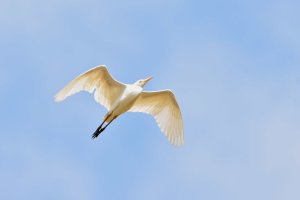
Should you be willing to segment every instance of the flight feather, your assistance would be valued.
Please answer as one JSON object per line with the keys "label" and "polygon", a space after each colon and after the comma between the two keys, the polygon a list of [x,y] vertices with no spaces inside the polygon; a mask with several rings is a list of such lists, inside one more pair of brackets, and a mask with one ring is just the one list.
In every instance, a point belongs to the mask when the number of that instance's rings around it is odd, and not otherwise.
{"label": "flight feather", "polygon": [[182,117],[181,112],[175,97],[173,93],[169,90],[161,90],[163,91],[143,92],[141,94],[129,111],[132,112],[141,112],[146,113],[152,115],[155,119],[162,132],[164,132],[168,139],[170,143],[177,145],[181,145],[184,141],[184,137]]}
{"label": "flight feather", "polygon": [[90,70],[80,75],[73,80],[66,86],[60,91],[59,91],[55,97],[55,101],[62,101],[68,97],[80,91],[86,91],[90,93],[94,93],[94,97],[96,101],[102,105],[108,110],[110,110],[116,100],[125,88],[124,84],[119,82],[112,77],[107,70],[106,66],[102,65]]}

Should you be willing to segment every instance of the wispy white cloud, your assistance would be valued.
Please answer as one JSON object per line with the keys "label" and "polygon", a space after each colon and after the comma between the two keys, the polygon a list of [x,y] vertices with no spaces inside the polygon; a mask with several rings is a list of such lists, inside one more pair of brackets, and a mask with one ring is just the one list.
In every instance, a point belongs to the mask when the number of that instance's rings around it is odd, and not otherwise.
{"label": "wispy white cloud", "polygon": [[[1,34],[7,36],[0,41],[8,47],[2,53],[11,59],[2,62],[8,66],[0,69],[5,84],[1,99],[5,99],[5,115],[0,116],[6,122],[0,130],[9,134],[1,134],[1,156],[5,162],[1,166],[2,186],[6,186],[5,192],[1,194],[3,198],[40,197],[45,193],[54,198],[74,199],[123,197],[123,199],[159,199],[163,198],[182,199],[298,199],[299,171],[298,147],[300,138],[297,134],[300,109],[299,102],[299,60],[292,56],[298,50],[297,27],[295,7],[289,0],[282,8],[278,2],[272,5],[265,16],[262,7],[257,13],[253,13],[258,4],[248,5],[238,4],[234,12],[230,6],[223,10],[213,5],[203,4],[201,8],[205,15],[197,15],[198,9],[196,1],[191,3],[148,1],[124,2],[116,4],[106,1],[63,1],[40,2],[32,0],[24,2],[10,1],[1,1],[0,23],[5,29]],[[178,149],[169,146],[152,119],[140,115],[134,116],[129,114],[118,121],[100,140],[91,142],[87,132],[91,126],[98,123],[105,111],[93,102],[88,94],[75,97],[62,105],[52,103],[52,97],[59,88],[78,74],[100,62],[109,65],[112,75],[127,83],[151,74],[156,78],[146,88],[150,90],[169,88],[174,91],[182,108],[185,128],[185,145]],[[235,23],[229,23],[238,16],[242,18]],[[232,11],[232,15],[223,20],[223,16]],[[20,189],[20,193],[14,193],[15,186]],[[250,6],[246,16],[242,13]],[[283,48],[276,51],[277,46]],[[17,84],[19,80],[25,84]],[[263,2],[263,8],[268,6]],[[217,11],[223,11],[219,16]]]}
{"label": "wispy white cloud", "polygon": [[[158,153],[159,159],[167,159],[168,166],[145,180],[144,184],[140,184],[140,195],[146,194],[151,198],[182,198],[191,193],[195,194],[190,199],[210,196],[214,199],[268,199],[296,199],[300,196],[295,186],[299,184],[299,163],[298,154],[300,139],[298,135],[300,114],[299,91],[300,87],[297,80],[299,68],[276,65],[272,68],[264,64],[272,61],[256,59],[239,49],[238,44],[232,44],[228,48],[228,43],[216,37],[204,33],[205,37],[197,35],[190,34],[188,39],[177,42],[164,66],[169,66],[163,69],[158,78],[165,88],[173,88],[183,111],[185,126],[185,145],[176,158],[167,156],[161,153],[166,151],[166,146],[159,146]],[[153,185],[158,193],[152,194]],[[204,190],[203,184],[210,187]],[[154,169],[150,168],[149,173]]]}
{"label": "wispy white cloud", "polygon": [[25,136],[15,141],[15,145],[11,145],[10,141],[1,141],[1,157],[2,161],[1,168],[2,174],[1,186],[3,190],[0,195],[4,199],[44,198],[47,199],[60,198],[69,199],[79,199],[90,198],[94,194],[95,186],[93,177],[88,168],[82,168],[84,165],[81,165],[58,149],[52,149],[52,150],[43,148],[39,142],[35,142],[31,139],[26,139]]}

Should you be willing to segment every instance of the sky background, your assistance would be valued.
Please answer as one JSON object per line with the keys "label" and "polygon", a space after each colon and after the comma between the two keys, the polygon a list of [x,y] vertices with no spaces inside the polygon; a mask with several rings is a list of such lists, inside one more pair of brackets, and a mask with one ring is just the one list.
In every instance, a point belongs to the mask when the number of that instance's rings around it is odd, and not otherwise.
{"label": "sky background", "polygon": [[[34,200],[83,200],[109,199],[148,200],[157,199],[256,200],[300,200],[300,28],[299,0],[206,1],[148,0],[143,1],[49,0],[0,0],[0,199],[21,200],[27,199]],[[170,145],[155,123],[151,116],[139,113],[128,113],[120,117],[95,140],[91,140],[91,135],[98,126],[106,112],[105,108],[98,105],[88,93],[79,93],[60,103],[53,102],[53,96],[71,80],[79,74],[99,64],[107,65],[111,74],[123,83],[131,83],[151,75],[155,78],[146,86],[146,90],[172,89],[182,110],[185,130],[185,144],[178,148]]]}

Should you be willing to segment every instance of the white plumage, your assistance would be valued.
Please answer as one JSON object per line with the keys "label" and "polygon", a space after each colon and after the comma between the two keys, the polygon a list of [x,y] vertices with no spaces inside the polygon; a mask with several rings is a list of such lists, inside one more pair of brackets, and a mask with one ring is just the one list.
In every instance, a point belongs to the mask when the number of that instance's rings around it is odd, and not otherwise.
{"label": "white plumage", "polygon": [[[183,125],[181,112],[174,95],[170,90],[154,91],[144,92],[143,87],[152,77],[143,80],[139,80],[132,84],[124,84],[117,81],[110,75],[105,65],[101,65],[90,70],[80,75],[63,88],[55,97],[55,101],[62,101],[68,97],[82,90],[92,93],[94,92],[94,97],[96,101],[105,107],[108,111],[104,118],[102,124],[98,127],[93,136],[93,138],[97,137],[110,123],[120,115],[126,112],[143,112],[152,115],[155,119],[162,132],[164,132],[170,143],[177,145],[183,144],[184,140]],[[107,123],[105,127],[102,127],[104,123]]]}

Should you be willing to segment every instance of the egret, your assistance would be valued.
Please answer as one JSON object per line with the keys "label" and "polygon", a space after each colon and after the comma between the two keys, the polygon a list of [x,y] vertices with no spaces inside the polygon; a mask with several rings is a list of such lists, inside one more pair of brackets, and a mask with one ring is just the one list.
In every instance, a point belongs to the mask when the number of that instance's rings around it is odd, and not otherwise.
{"label": "egret", "polygon": [[92,136],[93,139],[97,137],[100,133],[104,131],[108,125],[112,123],[117,117],[126,112],[141,112],[149,114],[153,116],[161,130],[167,137],[170,143],[176,145],[181,145],[184,141],[184,135],[182,117],[181,112],[175,97],[171,90],[149,91],[143,91],[144,86],[153,78],[148,76],[148,78],[139,80],[132,84],[124,84],[114,79],[109,73],[105,65],[101,65],[87,71],[77,77],[56,94],[55,99],[56,103],[62,101],[71,95],[83,90],[94,94],[95,101],[104,106],[108,111],[99,127],[96,130]]}

